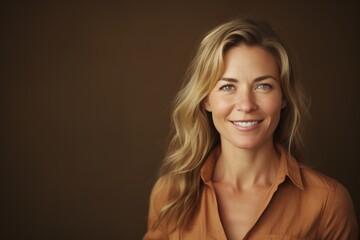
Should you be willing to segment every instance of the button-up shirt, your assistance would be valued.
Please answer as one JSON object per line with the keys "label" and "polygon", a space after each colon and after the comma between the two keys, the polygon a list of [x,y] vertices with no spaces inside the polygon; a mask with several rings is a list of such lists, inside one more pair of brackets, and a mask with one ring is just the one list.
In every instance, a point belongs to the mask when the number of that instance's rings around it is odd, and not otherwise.
{"label": "button-up shirt", "polygon": [[[280,154],[280,162],[278,174],[267,195],[253,219],[252,226],[243,239],[338,239],[355,240],[358,236],[358,226],[352,201],[348,192],[345,187],[335,180],[298,163],[294,158],[290,157],[282,147],[278,147]],[[212,179],[212,174],[221,150],[218,146],[209,155],[201,170],[201,180],[202,184],[199,208],[190,226],[184,229],[178,229],[172,232],[160,227],[155,230],[152,227],[158,216],[159,211],[166,203],[167,193],[171,187],[165,177],[160,178],[155,185],[151,193],[148,221],[148,230],[143,240],[160,239],[178,240],[182,239],[197,240],[208,240],[213,239],[226,240],[225,232],[220,218],[217,200]]]}

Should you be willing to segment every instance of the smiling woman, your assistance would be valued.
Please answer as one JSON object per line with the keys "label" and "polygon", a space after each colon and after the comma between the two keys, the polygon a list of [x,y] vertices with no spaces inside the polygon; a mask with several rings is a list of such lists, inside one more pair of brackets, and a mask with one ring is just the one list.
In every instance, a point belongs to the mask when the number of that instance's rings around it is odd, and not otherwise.
{"label": "smiling woman", "polygon": [[206,110],[212,113],[213,121],[216,128],[220,135],[222,148],[229,144],[241,149],[246,149],[262,147],[267,144],[273,145],[273,134],[279,122],[281,109],[285,107],[287,101],[283,98],[279,78],[279,72],[276,61],[272,55],[267,51],[259,47],[249,47],[245,45],[240,45],[230,49],[224,56],[224,71],[223,75],[205,100],[205,106]]}
{"label": "smiling woman", "polygon": [[306,109],[304,98],[294,74],[287,50],[268,24],[250,19],[239,19],[222,25],[211,31],[202,42],[189,71],[188,79],[176,98],[173,113],[173,134],[163,166],[161,175],[153,189],[150,200],[148,230],[143,239],[357,239],[358,229],[352,202],[347,190],[337,181],[301,165],[298,161],[301,157],[301,137],[300,124]]}

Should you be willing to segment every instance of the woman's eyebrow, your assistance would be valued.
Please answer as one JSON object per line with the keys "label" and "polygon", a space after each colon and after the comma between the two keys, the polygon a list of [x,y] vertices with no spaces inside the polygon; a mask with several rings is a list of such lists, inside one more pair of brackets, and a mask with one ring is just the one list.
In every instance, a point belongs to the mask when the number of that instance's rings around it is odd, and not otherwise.
{"label": "woman's eyebrow", "polygon": [[254,79],[254,82],[256,82],[264,80],[270,78],[276,81],[279,80],[275,77],[270,75],[263,75],[265,76],[261,76]]}
{"label": "woman's eyebrow", "polygon": [[[257,82],[258,82],[269,78],[275,80],[275,81],[279,80],[275,77],[271,75],[263,75],[265,76],[260,76],[256,78],[252,81]],[[225,81],[234,83],[238,83],[240,81],[236,80],[238,79],[232,78],[222,77],[224,78],[219,79],[219,81]]]}
{"label": "woman's eyebrow", "polygon": [[233,78],[222,78],[218,80],[221,81],[225,81],[235,83],[239,82],[237,79]]}

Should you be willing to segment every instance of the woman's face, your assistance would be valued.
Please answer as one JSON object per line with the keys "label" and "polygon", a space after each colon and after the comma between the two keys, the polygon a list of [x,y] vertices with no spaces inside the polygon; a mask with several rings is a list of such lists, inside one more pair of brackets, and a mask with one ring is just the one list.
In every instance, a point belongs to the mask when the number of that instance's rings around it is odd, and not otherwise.
{"label": "woman's face", "polygon": [[224,57],[225,70],[221,78],[216,84],[204,102],[206,110],[212,113],[213,121],[216,128],[220,135],[222,145],[227,144],[244,149],[253,149],[261,147],[267,144],[273,144],[273,134],[279,122],[281,110],[286,105],[286,101],[283,99],[279,76],[279,70],[275,59],[269,52],[260,47],[251,47],[244,45],[239,45],[228,50]]}

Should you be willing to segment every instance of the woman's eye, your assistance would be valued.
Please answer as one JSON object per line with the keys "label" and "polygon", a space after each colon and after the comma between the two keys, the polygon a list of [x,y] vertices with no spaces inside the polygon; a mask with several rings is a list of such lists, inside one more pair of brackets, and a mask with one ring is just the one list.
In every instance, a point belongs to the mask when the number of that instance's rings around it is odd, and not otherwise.
{"label": "woman's eye", "polygon": [[235,86],[234,86],[230,84],[226,84],[226,85],[221,86],[219,90],[226,91],[231,91],[235,90]]}
{"label": "woman's eye", "polygon": [[272,86],[269,84],[263,83],[258,85],[257,84],[256,89],[263,90],[268,90],[272,89]]}

